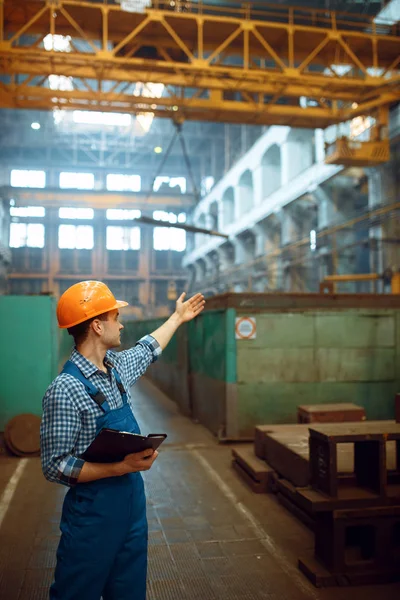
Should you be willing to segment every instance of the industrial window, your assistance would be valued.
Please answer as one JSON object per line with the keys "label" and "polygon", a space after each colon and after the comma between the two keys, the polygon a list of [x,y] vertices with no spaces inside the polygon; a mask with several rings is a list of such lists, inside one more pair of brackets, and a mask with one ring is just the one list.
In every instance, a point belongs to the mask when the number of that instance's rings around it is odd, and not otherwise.
{"label": "industrial window", "polygon": [[10,206],[10,215],[14,217],[45,217],[45,207],[34,206],[20,207]]}
{"label": "industrial window", "polygon": [[45,229],[43,224],[33,223],[10,223],[10,237],[9,246],[13,248],[27,247],[36,248],[44,248]]}
{"label": "industrial window", "polygon": [[311,251],[315,251],[317,247],[317,241],[316,232],[315,230],[311,230],[310,233],[310,247]]}
{"label": "industrial window", "polygon": [[170,188],[179,187],[182,194],[186,193],[187,186],[186,183],[186,179],[183,177],[175,177],[157,176],[152,189],[156,192],[160,190],[161,186],[165,184]]}
{"label": "industrial window", "polygon": [[59,182],[60,188],[65,189],[75,189],[90,190],[94,188],[94,174],[92,173],[60,172]]}
{"label": "industrial window", "polygon": [[[153,231],[153,248],[160,251],[171,250],[182,252],[186,249],[186,231],[181,229],[165,227],[155,227]],[[153,218],[156,220],[165,221],[171,223],[184,223],[186,220],[186,214],[184,213],[176,214],[163,211],[153,211]]]}
{"label": "industrial window", "polygon": [[138,175],[111,174],[108,174],[106,178],[106,187],[108,191],[128,191],[139,192],[141,189],[141,177]]}
{"label": "industrial window", "polygon": [[109,226],[106,229],[106,248],[109,250],[139,250],[141,246],[141,242],[140,227],[131,227]]}
{"label": "industrial window", "polygon": [[129,220],[139,218],[141,217],[141,211],[138,209],[107,209],[106,216],[107,220]]}
{"label": "industrial window", "polygon": [[86,124],[100,125],[119,126],[130,126],[132,119],[130,114],[116,113],[106,113],[93,111],[79,111],[75,110],[77,111],[73,111],[73,120],[75,123]]}
{"label": "industrial window", "polygon": [[67,207],[63,207],[59,209],[59,218],[64,219],[73,219],[88,220],[94,218],[94,210],[91,208],[81,208]]}
{"label": "industrial window", "polygon": [[146,9],[151,6],[151,0],[121,0],[121,9],[128,12],[141,13],[145,13]]}
{"label": "industrial window", "polygon": [[43,188],[44,188],[46,184],[46,175],[45,171],[29,170],[21,170],[13,169],[12,171],[11,169],[10,184],[13,187]]}
{"label": "industrial window", "polygon": [[94,235],[92,226],[82,225],[68,225],[64,224],[59,226],[58,237],[58,247],[61,249],[86,249],[91,250],[94,246]]}
{"label": "industrial window", "polygon": [[43,39],[43,45],[47,51],[70,52],[71,50],[71,36],[56,35],[48,34]]}

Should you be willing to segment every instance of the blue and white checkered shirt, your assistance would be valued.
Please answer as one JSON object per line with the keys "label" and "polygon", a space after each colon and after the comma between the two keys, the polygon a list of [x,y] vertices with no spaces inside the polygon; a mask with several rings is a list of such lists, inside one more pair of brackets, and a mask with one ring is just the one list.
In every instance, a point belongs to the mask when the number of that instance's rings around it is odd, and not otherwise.
{"label": "blue and white checkered shirt", "polygon": [[[76,484],[84,462],[80,457],[96,436],[96,419],[104,413],[85,390],[84,384],[69,374],[61,374],[56,377],[47,390],[43,399],[43,413],[41,427],[41,456],[43,473],[48,480],[70,486]],[[119,352],[107,351],[104,363],[111,368],[115,367],[126,390],[129,403],[132,409],[130,388],[144,373],[150,364],[161,355],[161,348],[155,338],[149,335],[144,337],[131,349]],[[105,395],[111,409],[122,407],[122,398],[117,386],[115,378],[110,370],[110,375],[101,371],[91,362],[74,349],[69,359],[79,367],[85,377],[101,392]]]}

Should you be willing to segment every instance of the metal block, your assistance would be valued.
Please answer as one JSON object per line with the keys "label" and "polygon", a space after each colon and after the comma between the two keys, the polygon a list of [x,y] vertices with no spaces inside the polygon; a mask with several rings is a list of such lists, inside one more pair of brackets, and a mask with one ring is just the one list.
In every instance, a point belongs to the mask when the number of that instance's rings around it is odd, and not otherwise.
{"label": "metal block", "polygon": [[361,572],[372,569],[381,570],[394,570],[400,568],[399,538],[400,526],[400,506],[382,508],[357,510],[341,510],[328,513],[317,513],[315,524],[315,555],[330,571],[343,573],[352,572]]}
{"label": "metal block", "polygon": [[271,433],[278,434],[293,434],[296,436],[302,434],[308,437],[308,429],[307,425],[301,424],[264,424],[255,426],[254,449],[255,454],[258,458],[266,460],[265,451],[265,439],[267,435]]}
{"label": "metal block", "polygon": [[310,450],[311,484],[315,489],[337,499],[339,488],[339,475],[337,465],[337,445],[344,443],[354,443],[354,473],[357,486],[381,496],[395,496],[400,494],[396,487],[388,485],[388,479],[386,453],[387,442],[396,441],[396,468],[398,474],[399,466],[400,425],[394,422],[382,422],[378,421],[348,424],[317,425],[310,428],[309,444]]}
{"label": "metal block", "polygon": [[329,440],[321,440],[310,435],[309,441],[310,457],[310,469],[311,485],[315,488],[331,496],[337,496],[338,481],[337,464],[337,457],[336,444]]}
{"label": "metal block", "polygon": [[303,432],[296,433],[294,432],[281,433],[269,433],[265,436],[264,445],[264,451],[265,459],[271,467],[279,473],[283,477],[295,485],[301,487],[309,485],[310,475],[308,456],[308,442]]}
{"label": "metal block", "polygon": [[274,472],[272,468],[263,461],[256,457],[252,447],[241,447],[243,448],[232,449],[232,465],[234,469],[240,476],[251,488],[255,493],[266,493],[271,491],[273,480],[273,476]]}
{"label": "metal block", "polygon": [[277,489],[277,495],[279,502],[308,527],[312,530],[314,530],[315,519],[313,513],[308,510],[304,510],[297,500],[297,490],[291,483],[284,479],[278,479],[276,483]]}
{"label": "metal block", "polygon": [[348,403],[335,403],[332,404],[302,405],[298,406],[297,415],[297,419],[298,423],[312,423],[317,422],[324,423],[343,422],[364,421],[366,418],[365,409],[354,404]]}

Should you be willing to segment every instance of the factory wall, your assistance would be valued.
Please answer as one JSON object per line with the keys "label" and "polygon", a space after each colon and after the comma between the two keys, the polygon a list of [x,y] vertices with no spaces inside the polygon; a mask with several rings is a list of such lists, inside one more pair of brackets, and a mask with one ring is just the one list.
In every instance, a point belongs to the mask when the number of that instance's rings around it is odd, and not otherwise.
{"label": "factory wall", "polygon": [[[400,266],[400,252],[398,242],[398,214],[400,149],[399,138],[400,108],[391,110],[389,131],[391,158],[383,165],[369,166],[325,164],[324,144],[335,131],[305,130],[271,126],[197,205],[193,213],[193,222],[196,226],[217,229],[228,235],[229,239],[197,233],[184,258],[183,264],[189,271],[189,291],[201,291],[209,296],[229,291],[246,292],[316,292],[325,275],[377,272],[381,274],[387,269],[398,270]],[[348,282],[340,285],[339,292],[383,292],[383,283]],[[379,211],[378,217],[353,223],[354,219],[369,211]]]}
{"label": "factory wall", "polygon": [[[195,320],[179,330],[171,349],[149,370],[148,375],[181,407],[183,412],[204,425],[221,439],[252,439],[255,425],[265,423],[293,423],[296,419],[296,407],[301,404],[321,404],[335,402],[354,402],[365,408],[368,419],[393,419],[394,396],[400,385],[400,298],[392,296],[362,295],[321,296],[317,294],[301,295],[228,294],[209,299],[210,307]],[[236,320],[244,316],[255,318],[257,336],[253,339],[235,339]],[[150,330],[154,322],[130,323],[125,336],[125,344]]]}
{"label": "factory wall", "polygon": [[22,296],[2,295],[0,299],[0,353],[1,357],[0,366],[0,431],[4,431],[5,424],[14,416],[25,413],[42,414],[42,398],[48,385],[57,374],[58,344],[57,329],[55,317],[55,299],[47,296]]}
{"label": "factory wall", "polygon": [[6,278],[11,262],[11,252],[9,248],[9,227],[10,217],[7,202],[0,199],[0,295],[7,293],[7,278]]}

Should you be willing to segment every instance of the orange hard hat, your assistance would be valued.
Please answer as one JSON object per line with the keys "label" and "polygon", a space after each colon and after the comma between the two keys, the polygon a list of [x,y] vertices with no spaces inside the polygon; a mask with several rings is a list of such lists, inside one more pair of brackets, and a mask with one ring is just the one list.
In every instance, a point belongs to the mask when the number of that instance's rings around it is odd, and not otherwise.
{"label": "orange hard hat", "polygon": [[59,328],[64,329],[72,327],[94,317],[112,310],[127,306],[128,302],[116,300],[110,289],[103,282],[90,280],[77,283],[68,288],[62,295],[59,300],[57,307],[57,316]]}

